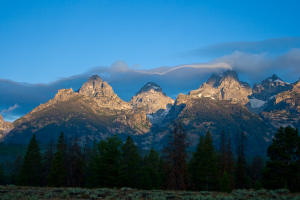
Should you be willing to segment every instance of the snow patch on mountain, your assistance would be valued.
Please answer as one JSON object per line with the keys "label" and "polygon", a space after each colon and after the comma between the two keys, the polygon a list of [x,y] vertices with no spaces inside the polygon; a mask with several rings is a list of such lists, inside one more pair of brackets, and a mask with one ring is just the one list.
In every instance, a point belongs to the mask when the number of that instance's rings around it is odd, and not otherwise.
{"label": "snow patch on mountain", "polygon": [[250,103],[252,108],[257,108],[261,107],[265,105],[266,102],[267,104],[267,101],[262,101],[264,100],[257,99],[253,97],[252,99],[249,99]]}

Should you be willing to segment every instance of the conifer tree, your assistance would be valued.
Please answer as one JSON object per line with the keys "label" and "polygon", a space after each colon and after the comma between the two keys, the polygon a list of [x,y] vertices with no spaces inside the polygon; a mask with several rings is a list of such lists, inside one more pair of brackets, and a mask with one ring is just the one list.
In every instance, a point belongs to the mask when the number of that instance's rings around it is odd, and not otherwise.
{"label": "conifer tree", "polygon": [[118,187],[120,184],[120,175],[121,171],[120,166],[121,152],[120,148],[122,144],[122,142],[119,138],[117,134],[116,134],[111,137],[106,138],[106,140],[102,140],[98,145],[98,151],[99,155],[96,159],[96,164],[94,168],[95,172],[96,185],[102,187],[107,187],[111,188],[114,187]]}
{"label": "conifer tree", "polygon": [[27,148],[27,149],[21,169],[20,173],[17,178],[16,184],[22,186],[39,186],[41,185],[42,173],[42,156],[40,152],[40,148],[35,137],[34,133],[33,136]]}
{"label": "conifer tree", "polygon": [[52,162],[49,174],[47,177],[48,185],[51,186],[56,187],[60,187],[64,186],[66,182],[66,178],[67,174],[64,164],[64,159],[63,154],[61,151],[61,149],[57,149],[59,150],[54,154],[54,158]]}
{"label": "conifer tree", "polygon": [[21,154],[18,154],[12,165],[12,167],[10,181],[11,184],[15,184],[16,180],[18,174],[20,173],[23,161],[23,156],[22,158]]}
{"label": "conifer tree", "polygon": [[96,166],[96,160],[99,156],[98,149],[98,144],[94,138],[93,145],[93,147],[92,147],[89,158],[86,168],[86,172],[85,173],[87,177],[87,183],[86,187],[89,188],[94,188],[96,185],[95,177],[96,173],[94,169]]}
{"label": "conifer tree", "polygon": [[202,161],[203,150],[204,144],[204,137],[201,135],[199,139],[199,142],[197,146],[196,150],[193,154],[193,156],[190,161],[189,164],[189,169],[191,176],[191,178],[193,185],[192,187],[197,191],[204,190],[204,188],[203,181],[202,183],[199,179],[200,175],[199,176],[200,169],[199,171],[200,164]]}
{"label": "conifer tree", "polygon": [[126,142],[122,145],[121,150],[121,177],[120,177],[122,182],[120,186],[125,187],[137,188],[138,186],[138,176],[140,171],[139,154],[137,147],[130,136],[128,136]]}
{"label": "conifer tree", "polygon": [[42,158],[43,164],[43,185],[47,185],[47,177],[50,171],[51,165],[54,157],[55,149],[55,143],[53,139],[51,139],[49,143],[48,143],[45,151]]}
{"label": "conifer tree", "polygon": [[199,166],[199,181],[206,191],[212,191],[218,189],[219,180],[218,177],[217,157],[215,149],[213,145],[213,140],[211,135],[208,130],[205,136],[203,141],[203,145],[201,154],[201,158]]}
{"label": "conifer tree", "polygon": [[152,189],[153,188],[158,189],[161,187],[162,183],[163,180],[161,176],[163,172],[162,171],[163,160],[161,158],[160,160],[159,153],[156,151],[155,151],[153,147],[150,150],[148,155],[146,156],[145,157],[145,165],[142,169],[143,174],[144,173],[148,173],[151,180]]}
{"label": "conifer tree", "polygon": [[142,177],[141,186],[142,189],[146,190],[150,190],[152,189],[152,185],[150,177],[148,173],[146,171]]}
{"label": "conifer tree", "polygon": [[257,181],[261,182],[262,181],[261,176],[262,171],[263,167],[263,160],[261,156],[255,156],[251,165],[252,172],[251,176],[252,174],[252,184],[254,185],[256,182]]}
{"label": "conifer tree", "polygon": [[256,182],[255,180],[254,189],[255,190],[258,191],[256,190],[261,190],[262,186],[260,182],[257,180]]}
{"label": "conifer tree", "polygon": [[222,130],[221,137],[219,153],[218,159],[219,163],[219,177],[221,178],[228,167],[226,166],[228,165],[227,154],[226,147],[227,149],[226,140],[225,132],[226,131]]}
{"label": "conifer tree", "polygon": [[234,189],[234,157],[231,145],[231,137],[229,133],[226,145],[226,156],[227,162],[226,171],[229,177],[230,181],[230,185],[231,189]]}
{"label": "conifer tree", "polygon": [[246,144],[247,139],[245,134],[243,130],[242,132],[237,131],[236,140],[236,154],[237,158],[236,165],[235,174],[235,178],[236,184],[235,184],[237,188],[242,189],[246,188],[247,179],[246,172],[246,159],[245,161]]}
{"label": "conifer tree", "polygon": [[223,192],[231,193],[232,190],[230,185],[231,183],[231,182],[228,175],[226,171],[224,171],[220,184],[220,191]]}
{"label": "conifer tree", "polygon": [[263,172],[263,184],[264,188],[271,189],[277,189],[282,188],[285,182],[290,190],[295,192],[300,190],[300,153],[299,155],[300,138],[298,133],[298,129],[296,129],[289,127],[284,128],[280,127],[274,137],[272,143],[268,148],[267,153],[267,157],[269,157],[269,161],[266,162],[265,170]]}
{"label": "conifer tree", "polygon": [[173,121],[173,129],[169,135],[169,140],[167,144],[162,151],[164,156],[165,162],[165,166],[166,178],[164,186],[165,189],[176,190],[185,190],[189,187],[190,183],[190,179],[188,170],[187,161],[188,156],[186,150],[190,145],[186,131],[182,126],[181,122],[177,122]]}

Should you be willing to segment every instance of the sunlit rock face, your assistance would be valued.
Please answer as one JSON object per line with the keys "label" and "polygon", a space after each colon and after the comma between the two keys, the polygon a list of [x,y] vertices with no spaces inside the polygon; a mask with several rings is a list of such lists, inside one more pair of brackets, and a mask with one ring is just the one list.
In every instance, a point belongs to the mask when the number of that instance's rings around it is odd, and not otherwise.
{"label": "sunlit rock face", "polygon": [[147,114],[147,116],[152,124],[156,124],[158,120],[159,121],[162,120],[166,115],[175,101],[164,93],[163,93],[162,89],[159,85],[152,82],[149,82],[143,86],[136,94],[136,95],[132,97],[130,103],[133,108],[140,108],[144,110]]}
{"label": "sunlit rock face", "polygon": [[293,87],[291,89],[280,93],[270,100],[270,102],[267,108],[262,112],[261,111],[261,115],[265,121],[266,121],[276,128],[290,126],[295,128],[299,128],[300,126],[300,81],[297,82],[293,84],[289,84]]}
{"label": "sunlit rock face", "polygon": [[259,113],[268,107],[270,103],[272,103],[277,94],[288,90],[292,88],[292,84],[287,83],[285,82],[274,74],[272,76],[264,80],[260,83],[256,84],[253,85],[253,89],[252,90],[253,92],[251,96],[249,96],[249,100],[250,102],[246,106],[249,110],[255,113]]}
{"label": "sunlit rock face", "polygon": [[79,90],[78,93],[89,97],[94,97],[96,101],[97,101],[99,106],[103,106],[110,107],[114,109],[129,109],[131,108],[130,104],[120,99],[114,92],[112,88],[107,82],[103,81],[102,80],[99,76],[95,75],[91,77],[90,77],[88,81],[85,83],[83,85]]}
{"label": "sunlit rock face", "polygon": [[3,119],[2,115],[0,115],[0,138],[4,137],[6,134],[10,132],[10,130],[14,129],[13,128],[13,124],[10,122],[3,121],[5,120]]}
{"label": "sunlit rock face", "polygon": [[193,90],[188,94],[194,97],[205,98],[210,98],[214,100],[228,100],[234,103],[238,103],[242,105],[246,105],[249,101],[248,96],[252,94],[251,86],[247,83],[240,81],[235,71],[229,70],[222,74],[218,75],[215,74],[210,77],[207,82],[202,85],[196,90]]}
{"label": "sunlit rock face", "polygon": [[274,74],[270,77],[262,81],[261,83],[253,85],[253,97],[260,100],[267,101],[275,97],[274,95],[278,95],[277,94],[288,90],[292,88],[292,84],[287,83],[285,82]]}

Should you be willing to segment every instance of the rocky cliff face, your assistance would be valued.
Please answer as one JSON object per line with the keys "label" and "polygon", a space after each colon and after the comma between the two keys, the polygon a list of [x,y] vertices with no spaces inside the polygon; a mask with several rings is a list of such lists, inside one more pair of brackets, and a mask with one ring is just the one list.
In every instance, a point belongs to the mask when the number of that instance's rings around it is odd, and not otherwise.
{"label": "rocky cliff face", "polygon": [[112,88],[107,82],[103,81],[102,80],[99,76],[95,75],[91,77],[90,77],[88,81],[85,83],[83,85],[79,90],[78,93],[89,97],[94,97],[94,99],[98,104],[98,106],[103,107],[109,107],[113,109],[119,109],[117,110],[124,109],[130,109],[131,107],[132,106],[128,103],[120,99],[114,92]]}
{"label": "rocky cliff face", "polygon": [[215,75],[215,74],[209,78],[207,82],[202,85],[196,90],[193,90],[188,94],[194,97],[203,98],[210,98],[213,100],[229,100],[235,103],[240,103],[238,104],[244,105],[248,103],[249,102],[248,97],[248,96],[252,94],[251,86],[247,83],[239,81],[238,77],[235,71],[227,70],[229,71],[227,71],[220,75]]}
{"label": "rocky cliff face", "polygon": [[13,129],[13,126],[11,122],[6,122],[4,121],[2,116],[0,114],[0,139],[3,137]]}
{"label": "rocky cliff face", "polygon": [[28,142],[35,132],[38,139],[45,142],[53,138],[57,138],[58,134],[62,131],[67,135],[72,136],[76,136],[84,138],[86,135],[91,138],[102,139],[116,133],[123,134],[139,135],[148,133],[151,125],[146,116],[146,112],[138,108],[133,109],[129,103],[121,100],[113,91],[111,87],[98,76],[92,76],[76,93],[71,89],[65,89],[59,90],[55,97],[46,103],[39,106],[26,115],[22,117],[14,122],[15,128],[5,137],[5,141],[12,141],[24,143]]}
{"label": "rocky cliff face", "polygon": [[251,96],[249,97],[249,101],[250,101],[248,105],[246,105],[249,110],[255,113],[259,113],[268,107],[269,103],[273,101],[272,100],[277,94],[291,89],[293,85],[285,82],[274,74],[272,76],[264,80],[260,83],[258,84],[254,84],[253,88],[253,92]]}
{"label": "rocky cliff face", "polygon": [[266,121],[276,128],[290,126],[295,128],[299,128],[300,126],[300,81],[299,81],[294,84],[289,84],[293,87],[289,90],[278,94],[273,98],[272,98],[267,108],[262,112],[261,111],[261,115],[264,119]]}
{"label": "rocky cliff face", "polygon": [[163,94],[162,88],[158,85],[152,82],[149,82],[141,88],[140,91],[138,91],[136,95],[131,98],[130,104],[131,104],[133,108],[140,108],[144,109],[147,114],[147,116],[152,124],[156,124],[158,120],[159,121],[164,118],[166,114],[174,103],[175,101],[164,93]]}

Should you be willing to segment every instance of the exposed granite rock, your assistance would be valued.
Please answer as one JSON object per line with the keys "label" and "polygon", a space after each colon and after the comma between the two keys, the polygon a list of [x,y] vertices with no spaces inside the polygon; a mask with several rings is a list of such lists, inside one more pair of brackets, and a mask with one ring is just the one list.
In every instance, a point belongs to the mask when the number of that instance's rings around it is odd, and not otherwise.
{"label": "exposed granite rock", "polygon": [[253,89],[253,96],[258,99],[266,101],[268,101],[273,98],[274,98],[274,95],[278,95],[277,94],[288,90],[292,88],[292,84],[287,83],[285,82],[274,74],[272,76],[262,81],[262,83],[258,84],[254,84]]}
{"label": "exposed granite rock", "polygon": [[90,97],[94,97],[100,107],[109,107],[113,109],[129,109],[132,107],[129,103],[122,100],[115,94],[112,88],[107,82],[103,81],[102,80],[99,76],[95,75],[91,77],[90,77],[88,81],[80,88],[78,93]]}
{"label": "exposed granite rock", "polygon": [[207,82],[202,85],[196,90],[193,90],[188,94],[194,97],[204,98],[205,97],[210,98],[214,100],[229,100],[235,103],[240,103],[238,104],[244,105],[248,103],[249,102],[248,97],[248,96],[252,94],[251,86],[247,83],[239,81],[238,77],[235,71],[228,70],[221,75],[215,75],[215,74],[209,78]]}
{"label": "exposed granite rock", "polygon": [[259,113],[268,107],[268,106],[272,100],[277,94],[288,90],[292,88],[292,84],[287,83],[285,82],[274,74],[272,76],[264,80],[259,84],[254,84],[253,87],[253,92],[251,96],[249,96],[249,101],[250,101],[246,106],[249,110],[250,111],[255,113]]}
{"label": "exposed granite rock", "polygon": [[3,121],[5,120],[3,119],[2,115],[0,115],[0,138],[4,137],[4,136],[10,132],[10,130],[14,129],[13,128],[13,124],[10,122]]}
{"label": "exposed granite rock", "polygon": [[293,84],[291,84],[292,88],[292,89],[280,93],[275,97],[271,100],[267,108],[262,112],[261,111],[261,115],[264,119],[266,121],[276,128],[290,126],[296,128],[300,128],[300,81],[297,82]]}
{"label": "exposed granite rock", "polygon": [[147,114],[148,118],[149,118],[151,123],[153,124],[157,123],[158,118],[160,120],[164,118],[168,111],[174,103],[175,101],[162,92],[162,88],[158,85],[152,82],[149,82],[141,88],[140,91],[138,91],[136,95],[132,97],[130,103],[133,108],[143,108]]}

